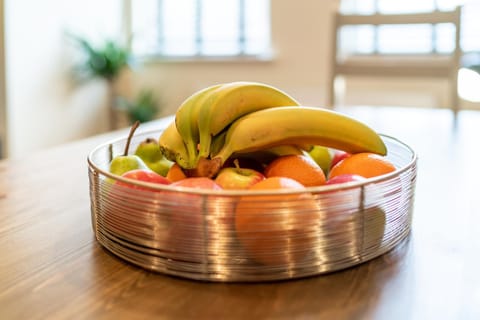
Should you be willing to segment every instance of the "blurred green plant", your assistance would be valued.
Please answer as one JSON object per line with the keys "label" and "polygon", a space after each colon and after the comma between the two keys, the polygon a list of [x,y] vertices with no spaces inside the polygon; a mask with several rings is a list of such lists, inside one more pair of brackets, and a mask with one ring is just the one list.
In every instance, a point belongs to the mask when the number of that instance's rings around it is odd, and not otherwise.
{"label": "blurred green plant", "polygon": [[128,67],[131,61],[131,55],[129,49],[120,45],[112,40],[105,40],[104,43],[97,47],[84,38],[79,36],[70,34],[70,38],[73,40],[80,50],[82,55],[83,61],[74,67],[75,74],[81,78],[101,77],[111,82],[119,75],[123,68]]}
{"label": "blurred green plant", "polygon": [[131,124],[138,120],[141,123],[149,121],[154,119],[158,113],[159,109],[159,103],[152,90],[144,89],[139,92],[137,97],[132,101],[122,97],[118,97],[116,105],[117,108],[124,111],[127,115]]}
{"label": "blurred green plant", "polygon": [[106,40],[98,46],[94,46],[91,42],[84,38],[79,36],[70,34],[69,36],[80,50],[82,60],[78,64],[74,66],[74,72],[78,80],[85,80],[97,77],[107,80],[110,88],[109,104],[110,106],[110,128],[116,128],[117,122],[117,110],[124,112],[127,116],[132,125],[135,121],[146,122],[154,119],[159,111],[159,103],[153,92],[145,89],[139,92],[138,96],[132,101],[115,93],[114,83],[124,68],[130,67],[133,63],[132,55],[129,49],[112,40]]}

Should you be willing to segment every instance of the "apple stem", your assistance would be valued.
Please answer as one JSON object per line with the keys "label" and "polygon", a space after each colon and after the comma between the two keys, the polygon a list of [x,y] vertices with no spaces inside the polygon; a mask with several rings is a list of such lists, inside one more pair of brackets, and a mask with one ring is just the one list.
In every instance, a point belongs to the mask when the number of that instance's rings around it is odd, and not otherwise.
{"label": "apple stem", "polygon": [[238,170],[240,167],[238,158],[235,158],[233,161],[233,163]]}
{"label": "apple stem", "polygon": [[124,154],[122,155],[126,156],[128,155],[129,147],[130,147],[130,143],[135,131],[138,127],[140,124],[141,123],[137,120],[132,126],[129,133],[126,144],[124,152]]}

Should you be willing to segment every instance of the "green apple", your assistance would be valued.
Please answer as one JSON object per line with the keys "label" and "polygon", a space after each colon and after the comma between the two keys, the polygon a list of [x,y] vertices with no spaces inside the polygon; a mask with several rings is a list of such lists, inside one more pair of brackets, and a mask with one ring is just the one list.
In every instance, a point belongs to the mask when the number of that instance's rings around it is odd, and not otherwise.
{"label": "green apple", "polygon": [[313,160],[321,167],[324,172],[324,173],[327,177],[331,164],[332,160],[332,156],[331,151],[329,148],[323,146],[317,145],[315,145],[308,153]]}

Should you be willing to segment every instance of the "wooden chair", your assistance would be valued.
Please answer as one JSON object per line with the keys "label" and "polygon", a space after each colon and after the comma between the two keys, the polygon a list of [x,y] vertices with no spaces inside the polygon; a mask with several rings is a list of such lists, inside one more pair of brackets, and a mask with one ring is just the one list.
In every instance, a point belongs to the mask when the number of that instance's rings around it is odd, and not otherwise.
{"label": "wooden chair", "polygon": [[[458,71],[460,66],[461,52],[459,40],[460,36],[460,22],[461,10],[458,6],[453,12],[435,11],[428,13],[404,14],[384,14],[362,15],[343,15],[335,12],[334,23],[333,49],[331,65],[332,69],[329,81],[329,88],[327,103],[330,107],[334,108],[336,104],[335,93],[335,79],[339,76],[401,77],[444,78],[450,82],[450,107],[456,116],[459,109],[459,101],[457,88],[458,80]],[[339,54],[339,43],[340,29],[345,26],[366,25],[380,25],[435,24],[440,23],[452,23],[455,28],[454,50],[446,55],[431,51],[425,54],[400,54],[393,55],[376,53],[366,56],[359,55],[343,57]]]}

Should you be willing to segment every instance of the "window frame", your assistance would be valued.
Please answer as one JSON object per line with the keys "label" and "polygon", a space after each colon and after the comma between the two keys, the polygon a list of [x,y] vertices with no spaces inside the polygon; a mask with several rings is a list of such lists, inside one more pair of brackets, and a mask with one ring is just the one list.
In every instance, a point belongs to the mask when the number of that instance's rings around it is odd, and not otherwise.
{"label": "window frame", "polygon": [[[205,54],[201,52],[202,39],[200,30],[201,18],[197,18],[195,22],[196,26],[195,43],[195,54],[185,55],[179,55],[165,54],[159,51],[153,53],[135,54],[136,59],[146,62],[158,61],[167,62],[199,62],[197,61],[209,62],[268,62],[273,60],[271,28],[268,29],[269,35],[267,47],[264,52],[256,54],[251,54],[246,52],[246,29],[245,0],[237,0],[240,6],[239,13],[239,34],[237,39],[239,46],[239,52],[235,54]],[[132,40],[133,28],[132,17],[133,13],[132,0],[123,0],[122,10],[123,30],[128,47],[131,51],[133,47]],[[196,13],[197,17],[201,15],[201,5],[202,0],[192,0],[197,2]],[[271,1],[267,0],[270,7]],[[160,3],[164,0],[156,0]]]}

